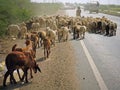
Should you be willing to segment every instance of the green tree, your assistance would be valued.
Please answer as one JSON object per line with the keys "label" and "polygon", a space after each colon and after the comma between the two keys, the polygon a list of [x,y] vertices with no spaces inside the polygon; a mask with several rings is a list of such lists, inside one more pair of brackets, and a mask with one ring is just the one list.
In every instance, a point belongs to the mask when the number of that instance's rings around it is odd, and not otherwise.
{"label": "green tree", "polygon": [[30,18],[32,14],[31,7],[30,8],[31,5],[30,0],[0,0],[0,36],[1,36],[5,35],[6,31],[7,28],[6,28],[9,24],[16,23],[23,21],[24,21]]}

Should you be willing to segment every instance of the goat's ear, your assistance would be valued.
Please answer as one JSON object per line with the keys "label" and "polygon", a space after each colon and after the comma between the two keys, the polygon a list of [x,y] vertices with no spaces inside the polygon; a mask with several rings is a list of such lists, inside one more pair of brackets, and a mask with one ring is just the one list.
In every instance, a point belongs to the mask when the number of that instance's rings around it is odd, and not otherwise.
{"label": "goat's ear", "polygon": [[40,73],[41,71],[41,70],[37,64],[37,69]]}

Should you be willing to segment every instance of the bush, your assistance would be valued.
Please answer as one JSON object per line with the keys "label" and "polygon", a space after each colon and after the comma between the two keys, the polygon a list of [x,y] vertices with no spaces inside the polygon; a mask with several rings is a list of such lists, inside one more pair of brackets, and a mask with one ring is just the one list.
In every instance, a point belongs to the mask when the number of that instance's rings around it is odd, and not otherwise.
{"label": "bush", "polygon": [[15,1],[11,0],[0,0],[0,37],[4,36],[6,32],[7,29],[6,29],[9,24],[13,23],[17,23],[21,21],[28,20],[26,19],[30,18],[32,12],[30,12],[29,7],[31,3],[30,4],[30,0],[13,0]]}

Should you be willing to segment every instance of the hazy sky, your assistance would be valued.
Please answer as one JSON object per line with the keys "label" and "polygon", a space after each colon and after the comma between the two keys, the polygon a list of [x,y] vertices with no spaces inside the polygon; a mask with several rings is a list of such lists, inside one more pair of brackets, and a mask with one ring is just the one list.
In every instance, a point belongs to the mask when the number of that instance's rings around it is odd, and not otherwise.
{"label": "hazy sky", "polygon": [[120,5],[120,0],[32,0],[30,1],[40,2],[44,2],[42,1],[47,2],[58,2],[59,1],[64,3],[67,2],[74,3],[75,2],[82,3],[86,3],[92,1],[99,1],[101,5],[102,4],[116,4]]}

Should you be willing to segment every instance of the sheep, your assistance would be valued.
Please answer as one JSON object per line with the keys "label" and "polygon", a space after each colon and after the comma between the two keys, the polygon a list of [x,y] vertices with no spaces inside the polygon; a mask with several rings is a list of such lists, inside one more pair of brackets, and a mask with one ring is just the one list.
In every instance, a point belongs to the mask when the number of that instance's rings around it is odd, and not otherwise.
{"label": "sheep", "polygon": [[[89,22],[89,24],[88,24],[88,32],[90,32],[90,33],[97,33],[100,30],[100,27],[101,25],[99,25],[99,24],[101,24],[101,22],[99,22],[98,23],[95,20],[91,20],[91,22]],[[95,30],[98,28],[98,31]],[[97,24],[98,24],[98,25]]]}
{"label": "sheep", "polygon": [[57,30],[57,26],[55,21],[54,20],[52,26],[51,24],[51,29],[56,30]]}
{"label": "sheep", "polygon": [[117,25],[118,24],[114,22],[114,30],[113,35],[116,36]]}
{"label": "sheep", "polygon": [[27,29],[27,31],[30,31],[32,29],[32,25],[33,21],[32,20],[28,20],[30,21],[25,22]]}
{"label": "sheep", "polygon": [[58,41],[60,42],[62,40],[63,34],[63,30],[62,29],[58,29]]}
{"label": "sheep", "polygon": [[86,26],[81,26],[80,29],[80,36],[82,36],[83,40],[85,38]]}
{"label": "sheep", "polygon": [[44,17],[39,17],[39,20],[40,28],[44,28],[46,24],[46,21]]}
{"label": "sheep", "polygon": [[105,21],[101,21],[102,23],[101,27],[102,26],[101,34],[105,34],[105,28],[107,24],[107,22]]}
{"label": "sheep", "polygon": [[44,31],[40,31],[39,30],[38,35],[40,39],[40,43],[42,47],[43,40],[44,40],[46,36],[46,32]]}
{"label": "sheep", "polygon": [[64,27],[60,27],[62,28],[58,30],[58,41],[60,42],[62,38],[64,40],[62,41],[67,41],[68,40],[69,32],[70,31],[67,26],[62,26]]}
{"label": "sheep", "polygon": [[25,37],[26,32],[27,34],[27,28],[25,23],[24,22],[20,24],[19,27],[20,27],[19,38],[24,39]]}
{"label": "sheep", "polygon": [[40,27],[40,24],[38,22],[34,22],[33,24],[32,22],[32,30],[34,31],[38,31]]}
{"label": "sheep", "polygon": [[48,27],[46,29],[46,36],[51,40],[51,44],[55,46],[55,43],[57,31],[55,31],[51,29]]}
{"label": "sheep", "polygon": [[20,28],[17,24],[12,24],[8,26],[7,34],[11,37],[19,38],[18,37],[18,35],[21,29]]}
{"label": "sheep", "polygon": [[22,69],[24,73],[22,79],[23,81],[25,76],[25,82],[28,83],[28,79],[27,76],[28,72],[27,72],[29,68],[32,68],[35,74],[37,71],[37,70],[41,72],[41,71],[37,64],[36,65],[36,61],[31,57],[30,53],[26,52],[12,51],[14,52],[9,53],[6,57],[5,62],[7,69],[7,71],[4,76],[3,84],[4,88],[6,85],[6,81],[8,76],[10,75],[11,81],[12,83],[12,80],[15,85],[17,83],[13,75],[14,70],[21,68],[22,68]]}
{"label": "sheep", "polygon": [[113,36],[116,35],[117,25],[117,24],[111,21],[109,23],[109,36]]}
{"label": "sheep", "polygon": [[73,37],[73,39],[79,38],[80,36],[80,39],[84,39],[85,38],[86,26],[78,25],[77,24],[74,28]]}

